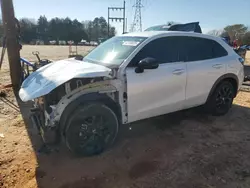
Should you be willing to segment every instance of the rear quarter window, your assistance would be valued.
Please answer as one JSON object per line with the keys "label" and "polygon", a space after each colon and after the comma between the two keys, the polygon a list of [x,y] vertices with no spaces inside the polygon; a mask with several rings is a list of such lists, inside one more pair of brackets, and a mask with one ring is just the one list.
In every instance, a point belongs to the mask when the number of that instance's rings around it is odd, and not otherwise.
{"label": "rear quarter window", "polygon": [[225,48],[218,43],[219,42],[213,41],[214,42],[213,49],[213,57],[216,58],[223,57],[228,55],[228,53]]}
{"label": "rear quarter window", "polygon": [[228,55],[227,51],[217,42],[216,41],[204,38],[196,37],[183,37],[181,41],[181,42],[183,49],[181,55],[185,62],[186,61],[199,61],[213,59],[221,57]]}

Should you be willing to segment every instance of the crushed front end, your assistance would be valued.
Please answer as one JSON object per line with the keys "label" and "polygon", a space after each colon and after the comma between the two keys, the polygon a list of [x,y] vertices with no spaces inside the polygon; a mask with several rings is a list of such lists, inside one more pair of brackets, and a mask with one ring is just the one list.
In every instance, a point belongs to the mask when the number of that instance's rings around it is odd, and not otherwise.
{"label": "crushed front end", "polygon": [[[104,66],[77,60],[78,59],[67,59],[51,63],[40,68],[25,79],[19,92],[19,95],[22,101],[26,102],[31,100],[34,102],[34,106],[31,110],[31,120],[34,125],[38,128],[40,134],[43,138],[44,141],[51,140],[55,141],[60,135],[59,126],[58,127],[61,113],[58,114],[58,110],[61,110],[67,106],[62,102],[62,98],[68,102],[71,101],[67,98],[75,98],[71,96],[74,95],[79,91],[80,92],[82,87],[83,90],[89,87],[84,88],[84,86],[90,83],[96,82],[100,80],[112,78],[112,70]],[[54,139],[47,139],[47,132],[50,136],[52,132]],[[57,107],[60,101],[61,106]]]}
{"label": "crushed front end", "polygon": [[58,122],[54,120],[54,108],[58,103],[62,97],[66,94],[64,90],[63,91],[64,85],[62,85],[54,90],[50,93],[44,96],[42,96],[33,100],[34,102],[33,108],[30,109],[30,118],[32,123],[37,129],[45,144],[46,143],[54,143],[59,141],[60,136]]}
{"label": "crushed front end", "polygon": [[45,143],[54,143],[60,141],[60,128],[59,121],[60,123],[60,118],[64,109],[67,105],[73,98],[81,93],[81,91],[79,88],[83,87],[83,91],[85,85],[87,90],[87,88],[94,88],[94,83],[99,82],[103,82],[103,78],[81,78],[77,79],[75,78],[56,88],[49,93],[43,96],[37,98],[33,100],[34,102],[33,108],[30,110],[31,114],[30,116],[32,123],[37,129],[42,138]]}

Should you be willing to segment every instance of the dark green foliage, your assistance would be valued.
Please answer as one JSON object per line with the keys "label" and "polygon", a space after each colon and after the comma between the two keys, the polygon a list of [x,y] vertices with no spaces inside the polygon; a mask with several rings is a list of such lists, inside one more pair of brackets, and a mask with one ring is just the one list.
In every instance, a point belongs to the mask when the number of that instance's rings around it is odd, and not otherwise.
{"label": "dark green foliage", "polygon": [[[74,41],[76,44],[82,40],[93,41],[98,41],[99,38],[108,38],[108,24],[104,17],[96,18],[92,21],[79,22],[77,19],[72,20],[69,18],[54,18],[49,20],[44,16],[40,16],[37,21],[33,21],[30,19],[25,18],[19,19],[21,30],[21,42],[29,44],[33,41],[40,40],[44,41],[45,44],[48,44],[49,42],[54,40],[57,41],[61,40],[66,41]],[[115,28],[110,26],[110,36],[115,36],[116,32]],[[0,37],[4,36],[3,35],[3,27],[0,21]]]}

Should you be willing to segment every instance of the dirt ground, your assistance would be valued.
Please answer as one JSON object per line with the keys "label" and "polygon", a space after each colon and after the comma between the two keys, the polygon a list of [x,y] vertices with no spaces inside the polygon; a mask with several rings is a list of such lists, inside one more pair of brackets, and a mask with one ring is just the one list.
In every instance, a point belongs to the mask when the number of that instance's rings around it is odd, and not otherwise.
{"label": "dirt ground", "polygon": [[[30,104],[21,104],[21,114],[11,89],[5,89],[6,97],[0,99],[0,188],[7,188],[132,188],[250,188],[250,92],[241,91],[238,95],[230,112],[222,117],[213,117],[201,113],[199,109],[193,109],[149,119],[121,127],[122,132],[115,146],[101,155],[89,158],[78,158],[72,155],[62,143],[59,147],[54,147],[51,153],[41,152],[41,142],[35,130],[29,122],[28,117],[28,109]],[[68,47],[44,46],[23,46],[22,56],[30,60],[32,51],[39,50],[42,58],[61,59],[68,56]],[[0,78],[0,85],[10,83],[7,63],[5,62]],[[79,50],[85,53],[91,49],[83,47]]]}
{"label": "dirt ground", "polygon": [[250,64],[250,51],[248,51],[246,55],[246,64]]}

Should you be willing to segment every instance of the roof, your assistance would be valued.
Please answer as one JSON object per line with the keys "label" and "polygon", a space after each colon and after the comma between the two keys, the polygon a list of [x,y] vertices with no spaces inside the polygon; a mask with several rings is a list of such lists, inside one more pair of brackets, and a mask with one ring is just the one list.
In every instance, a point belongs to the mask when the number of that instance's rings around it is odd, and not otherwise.
{"label": "roof", "polygon": [[210,35],[200,33],[192,32],[174,31],[142,31],[144,32],[139,32],[129,33],[121,35],[122,36],[140,37],[146,37],[150,39],[151,38],[158,38],[172,36],[181,36],[198,37],[212,40],[216,41],[224,47],[228,52],[231,51],[232,51],[232,49],[228,44],[223,41],[221,37],[218,37]]}
{"label": "roof", "polygon": [[182,36],[199,37],[214,40],[218,42],[223,45],[225,42],[219,37],[214,36],[200,33],[192,32],[174,31],[142,31],[144,32],[139,32],[129,33],[121,35],[122,36],[140,37],[155,38],[169,36]]}
{"label": "roof", "polygon": [[130,36],[145,37],[150,37],[158,35],[164,33],[166,33],[166,31],[145,31],[141,32],[135,32],[127,33],[120,36]]}
{"label": "roof", "polygon": [[177,34],[175,35],[191,36],[196,36],[200,37],[205,36],[209,37],[209,35],[207,35],[199,33],[191,32],[175,31],[144,31],[142,32],[134,32],[121,35],[122,36],[126,36],[143,37],[149,37],[147,38],[151,37],[164,35],[168,34],[170,35],[174,35]]}

